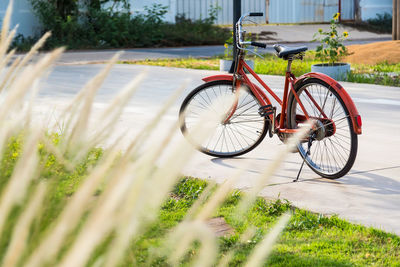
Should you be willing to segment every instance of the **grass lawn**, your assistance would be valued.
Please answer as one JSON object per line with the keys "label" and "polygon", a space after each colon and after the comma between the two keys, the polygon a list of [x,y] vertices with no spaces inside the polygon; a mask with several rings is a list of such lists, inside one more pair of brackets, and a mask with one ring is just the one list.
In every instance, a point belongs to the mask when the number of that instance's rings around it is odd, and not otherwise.
{"label": "grass lawn", "polygon": [[[328,217],[292,207],[287,200],[267,201],[259,197],[248,213],[243,217],[239,218],[234,215],[238,203],[242,196],[241,192],[233,191],[213,216],[222,217],[232,229],[232,234],[218,238],[219,249],[218,254],[219,260],[233,250],[233,256],[228,266],[239,266],[245,262],[249,254],[279,217],[287,211],[292,211],[292,218],[283,232],[270,257],[265,263],[266,266],[365,266],[369,265],[382,266],[400,266],[400,237],[375,229],[353,224],[334,216]],[[158,218],[145,229],[130,245],[121,266],[168,266],[167,257],[170,253],[164,241],[170,230],[184,219],[191,207],[208,185],[206,181],[187,177],[181,179],[170,194],[159,211]],[[88,170],[97,164],[102,155],[102,149],[92,149],[74,170],[67,170],[53,155],[48,153],[43,145],[39,145],[42,169],[41,179],[46,179],[52,185],[46,196],[46,203],[30,231],[27,248],[24,252],[26,256],[34,249],[49,227],[56,219],[68,200],[75,192],[85,178]],[[19,137],[10,139],[0,165],[0,193],[3,192],[18,157],[21,153],[21,142]],[[29,203],[24,203],[14,209],[6,222],[5,230],[0,239],[0,261],[4,256],[14,224],[24,206]],[[110,243],[112,235],[95,250],[87,266],[96,265]],[[198,252],[199,245],[195,243],[182,261],[182,266],[188,266]],[[76,237],[76,232],[63,242],[66,249]],[[252,234],[243,239],[244,233],[253,228]],[[97,198],[103,193],[99,189],[92,197]],[[55,135],[51,138],[56,145],[59,136]],[[85,215],[80,221],[85,223]],[[211,193],[217,188],[211,188]]]}
{"label": "grass lawn", "polygon": [[[395,86],[400,86],[400,77],[398,73],[400,72],[400,63],[394,64],[381,63],[376,65],[359,65],[351,64],[352,71],[348,78],[348,82],[365,83]],[[146,60],[138,61],[126,61],[120,62],[126,64],[132,64],[149,65],[170,67],[185,68],[212,70],[219,70],[219,57],[213,57],[215,58],[197,59],[193,58],[175,59]],[[279,58],[272,54],[264,54],[265,59],[255,58],[255,72],[259,74],[278,75],[284,75],[286,69],[287,63],[285,60]],[[294,60],[292,67],[292,71],[297,77],[303,74],[311,71],[311,65],[314,64],[321,63],[315,59],[314,52],[311,51],[306,53],[304,60]],[[397,72],[397,75],[391,76],[393,72]]]}
{"label": "grass lawn", "polygon": [[[352,224],[335,216],[327,217],[291,207],[290,202],[283,200],[272,202],[259,198],[244,220],[239,221],[232,216],[234,210],[241,196],[240,192],[234,191],[215,215],[223,217],[230,226],[234,228],[234,234],[219,238],[220,257],[224,256],[229,250],[235,249],[234,257],[228,266],[237,266],[245,262],[247,255],[269,229],[280,215],[292,208],[293,216],[265,265],[270,266],[364,266],[368,265],[385,266],[400,266],[400,237],[374,229]],[[132,249],[128,254],[126,264],[132,263],[128,259],[135,259],[139,265],[145,263],[154,266],[163,266],[165,259],[161,256],[157,257],[157,253],[148,253],[162,243],[162,235],[185,216],[186,212],[200,193],[208,185],[204,180],[184,178],[176,187],[162,209],[157,223],[149,228],[148,232],[139,240],[132,245]],[[244,242],[240,242],[240,235],[251,225],[255,227],[255,234]],[[193,247],[192,256],[196,254],[196,249]],[[188,256],[188,260],[192,257]]]}

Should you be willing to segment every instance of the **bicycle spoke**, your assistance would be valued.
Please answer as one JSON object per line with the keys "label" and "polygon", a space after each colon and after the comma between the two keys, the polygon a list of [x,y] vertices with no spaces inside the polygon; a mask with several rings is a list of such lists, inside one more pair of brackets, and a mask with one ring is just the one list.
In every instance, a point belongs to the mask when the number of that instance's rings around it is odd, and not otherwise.
{"label": "bicycle spoke", "polygon": [[234,115],[236,118],[237,117],[244,113],[245,112],[258,105],[256,102],[255,104],[254,104],[250,107],[238,114],[236,114],[236,116],[235,115],[234,113]]}
{"label": "bicycle spoke", "polygon": [[[231,128],[232,127],[227,128],[231,131],[231,133],[236,140],[237,141],[237,145],[238,143],[240,147],[243,151],[244,148],[240,141],[239,140],[236,135]],[[233,140],[231,139],[233,147],[235,147]]]}
{"label": "bicycle spoke", "polygon": [[[354,161],[353,139],[352,126],[349,115],[340,99],[329,87],[324,86],[318,82],[311,82],[298,90],[298,95],[303,104],[305,109],[310,117],[318,120],[320,118],[328,118],[332,121],[327,123],[321,120],[324,124],[313,130],[317,132],[318,140],[314,140],[311,147],[310,155],[306,154],[308,147],[307,143],[302,143],[300,152],[310,167],[315,171],[321,175],[334,178],[338,178],[348,171]],[[293,103],[290,109],[290,119],[292,124],[297,125],[296,120],[296,114],[301,115],[305,115],[303,111],[294,96],[292,99]],[[330,136],[321,136],[321,134],[330,133],[325,131],[334,123],[335,130]]]}
{"label": "bicycle spoke", "polygon": [[332,140],[330,139],[327,140],[331,143],[331,148],[333,153],[336,153],[337,157],[338,155],[337,159],[341,161],[341,166],[343,166],[346,162],[346,156],[342,154],[339,150],[339,147],[335,146],[337,145],[334,145]]}
{"label": "bicycle spoke", "polygon": [[249,143],[247,139],[249,138],[246,136],[239,130],[236,127],[232,127],[230,128],[232,132],[236,132],[237,135],[235,136],[239,136],[242,141],[242,142],[239,143],[245,143],[246,147],[247,145],[248,147]]}
{"label": "bicycle spoke", "polygon": [[227,122],[222,121],[209,136],[200,146],[202,151],[211,155],[222,156],[237,155],[250,150],[258,144],[266,134],[265,119],[258,114],[258,110],[261,105],[253,94],[249,90],[245,89],[237,92],[232,89],[232,83],[225,81],[220,81],[208,86],[200,87],[190,98],[185,105],[185,112],[182,113],[184,117],[183,120],[184,130],[190,135],[194,125],[198,123],[204,111],[209,110],[218,114],[217,111],[222,109],[228,116],[233,106],[222,101],[222,97],[227,96],[237,93],[237,96],[235,112]]}

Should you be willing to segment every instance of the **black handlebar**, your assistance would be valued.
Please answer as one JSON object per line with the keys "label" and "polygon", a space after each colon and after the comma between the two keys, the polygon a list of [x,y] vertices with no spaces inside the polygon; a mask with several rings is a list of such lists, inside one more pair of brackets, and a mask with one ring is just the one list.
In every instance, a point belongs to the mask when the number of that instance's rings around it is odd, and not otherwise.
{"label": "black handlebar", "polygon": [[266,48],[267,46],[267,44],[257,42],[253,42],[252,40],[251,44],[252,46],[256,46],[262,48]]}
{"label": "black handlebar", "polygon": [[251,16],[263,16],[264,15],[263,12],[252,12],[248,15]]}

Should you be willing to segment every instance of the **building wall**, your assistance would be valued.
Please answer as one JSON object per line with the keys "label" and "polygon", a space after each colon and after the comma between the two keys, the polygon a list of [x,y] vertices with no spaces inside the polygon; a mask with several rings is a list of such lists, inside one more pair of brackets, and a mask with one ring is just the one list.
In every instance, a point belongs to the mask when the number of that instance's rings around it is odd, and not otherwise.
{"label": "building wall", "polygon": [[[252,19],[259,23],[290,23],[313,22],[325,22],[329,21],[333,13],[338,12],[338,0],[242,0],[242,13],[251,12],[263,12],[266,16]],[[168,11],[165,17],[166,21],[174,22],[176,14],[184,14],[189,18],[194,19],[207,18],[211,6],[218,6],[222,8],[218,11],[217,24],[232,24],[233,20],[233,0],[130,0],[132,14],[145,13],[144,7],[154,4],[160,4],[168,7]],[[18,33],[28,36],[32,36],[39,33],[40,25],[32,11],[28,0],[15,0],[14,5],[11,23],[11,27],[15,27],[19,23]],[[359,12],[361,20],[366,20],[370,18],[375,18],[377,14],[382,14],[386,12],[392,15],[392,0],[357,0],[359,3]],[[354,19],[355,8],[353,0],[342,0],[342,19],[349,20]],[[8,0],[0,0],[0,17],[4,17],[6,9],[8,5]]]}
{"label": "building wall", "polygon": [[393,0],[360,0],[360,6],[361,20],[365,21],[366,20],[372,18],[376,18],[377,14],[381,14],[388,13],[392,15],[393,7]]}
{"label": "building wall", "polygon": [[[221,8],[218,12],[217,24],[233,24],[233,0],[130,0],[131,9],[133,13],[145,13],[145,6],[150,6],[153,4],[161,4],[168,7],[168,12],[165,17],[166,21],[173,22],[175,21],[175,16],[179,14],[184,14],[186,17],[194,20],[207,18],[209,15],[210,8],[219,6]],[[242,13],[253,12],[265,12],[266,8],[266,0],[242,0]],[[265,18],[254,18],[259,23],[265,23]]]}
{"label": "building wall", "polygon": [[[11,19],[11,29],[15,27],[18,23],[19,26],[16,32],[25,36],[32,36],[39,33],[40,27],[39,22],[33,13],[31,9],[30,3],[26,0],[15,0],[13,4],[13,11]],[[8,0],[0,0],[0,19],[4,18],[6,10],[8,6],[9,2]]]}
{"label": "building wall", "polygon": [[329,22],[332,18],[333,14],[337,13],[339,9],[338,0],[269,0],[269,5],[268,10],[269,16],[268,23],[296,23]]}
{"label": "building wall", "polygon": [[[186,17],[193,19],[203,19],[208,17],[210,8],[213,7],[220,7],[216,23],[219,24],[224,24],[224,25],[233,23],[233,0],[177,0],[177,14],[185,14]],[[266,0],[242,0],[242,14],[250,12],[263,12],[265,15],[266,9]],[[265,23],[265,16],[263,17],[253,17],[252,20],[258,23]]]}

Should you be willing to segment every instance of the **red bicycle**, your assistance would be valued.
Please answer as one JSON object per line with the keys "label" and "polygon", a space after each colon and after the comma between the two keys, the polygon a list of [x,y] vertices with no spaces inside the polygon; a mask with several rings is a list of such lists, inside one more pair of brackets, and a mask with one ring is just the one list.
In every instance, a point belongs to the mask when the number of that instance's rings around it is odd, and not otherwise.
{"label": "red bicycle", "polygon": [[[244,61],[247,44],[265,49],[267,44],[244,41],[245,31],[242,30],[242,21],[249,16],[262,16],[264,13],[250,13],[242,16],[236,24],[236,45],[238,49],[235,66],[233,74],[211,76],[202,79],[206,82],[195,89],[184,99],[179,112],[182,134],[187,135],[198,121],[202,112],[210,109],[213,102],[218,100],[221,96],[236,95],[236,100],[233,106],[227,107],[228,113],[208,139],[197,145],[203,153],[217,157],[235,157],[251,151],[263,140],[268,132],[270,137],[275,134],[283,141],[298,130],[299,125],[312,118],[315,124],[308,137],[298,144],[298,152],[310,168],[316,173],[323,177],[334,179],[344,176],[352,167],[356,158],[358,143],[358,135],[362,133],[362,123],[361,118],[351,98],[342,86],[336,81],[328,76],[321,73],[308,73],[296,78],[291,72],[292,61],[296,59],[302,59],[308,47],[288,47],[281,45],[273,45],[278,57],[288,61],[284,86],[283,99],[279,98],[267,85]],[[272,104],[266,93],[247,76],[246,71],[274,98],[280,107],[280,113],[276,115],[277,109]]]}

